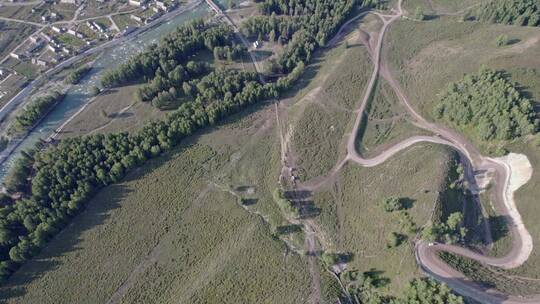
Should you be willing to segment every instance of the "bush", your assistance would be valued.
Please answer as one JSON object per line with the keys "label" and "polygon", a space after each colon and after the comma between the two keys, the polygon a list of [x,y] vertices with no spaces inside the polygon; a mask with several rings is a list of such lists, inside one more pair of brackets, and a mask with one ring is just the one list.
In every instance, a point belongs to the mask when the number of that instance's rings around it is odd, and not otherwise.
{"label": "bush", "polygon": [[402,244],[406,237],[405,236],[395,232],[392,232],[388,234],[386,241],[386,247],[389,248],[393,248],[397,247]]}
{"label": "bush", "polygon": [[73,71],[66,77],[65,82],[69,84],[76,84],[93,68],[89,65],[85,65]]}
{"label": "bush", "polygon": [[405,292],[405,296],[399,300],[396,304],[408,304],[412,303],[419,304],[446,303],[444,304],[464,304],[463,297],[453,294],[451,289],[447,285],[439,283],[430,278],[424,278],[422,279],[415,279],[410,282]]}
{"label": "bush", "polygon": [[423,21],[425,18],[425,16],[422,8],[421,7],[417,7],[415,11],[414,19],[415,18],[417,20]]}
{"label": "bush", "polygon": [[383,207],[386,212],[392,212],[401,210],[404,208],[403,203],[403,202],[400,198],[394,197],[390,197],[383,200]]}
{"label": "bush", "polygon": [[502,34],[498,36],[496,40],[496,45],[499,47],[508,45],[509,41],[508,35]]}

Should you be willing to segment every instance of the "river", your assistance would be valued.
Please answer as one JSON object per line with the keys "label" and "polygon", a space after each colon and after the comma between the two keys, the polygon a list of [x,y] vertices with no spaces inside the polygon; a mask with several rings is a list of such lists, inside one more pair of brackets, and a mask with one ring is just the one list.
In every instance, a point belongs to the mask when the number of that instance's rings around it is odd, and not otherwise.
{"label": "river", "polygon": [[[91,98],[90,89],[99,82],[100,77],[105,70],[113,68],[124,62],[131,56],[141,51],[150,44],[158,41],[161,37],[188,21],[209,14],[210,8],[204,3],[191,10],[180,14],[170,21],[155,27],[141,34],[135,38],[119,46],[105,50],[95,62],[91,71],[78,84],[71,87],[68,91],[63,101],[54,108],[24,140],[10,156],[0,166],[0,181],[2,181],[14,162],[20,155],[20,151],[34,147],[37,142],[41,139],[45,139],[55,131],[59,126],[76,112]],[[221,0],[222,3],[227,1]]]}

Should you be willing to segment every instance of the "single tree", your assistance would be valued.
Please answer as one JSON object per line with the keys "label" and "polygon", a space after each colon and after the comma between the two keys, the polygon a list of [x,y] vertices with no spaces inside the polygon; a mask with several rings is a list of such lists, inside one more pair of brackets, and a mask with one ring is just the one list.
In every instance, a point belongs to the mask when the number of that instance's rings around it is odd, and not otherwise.
{"label": "single tree", "polygon": [[500,47],[508,45],[509,41],[508,35],[502,34],[496,38],[496,44],[499,48]]}
{"label": "single tree", "polygon": [[415,16],[414,14],[415,19],[419,20],[421,21],[425,19],[425,17],[423,9],[421,7],[417,7],[415,11]]}

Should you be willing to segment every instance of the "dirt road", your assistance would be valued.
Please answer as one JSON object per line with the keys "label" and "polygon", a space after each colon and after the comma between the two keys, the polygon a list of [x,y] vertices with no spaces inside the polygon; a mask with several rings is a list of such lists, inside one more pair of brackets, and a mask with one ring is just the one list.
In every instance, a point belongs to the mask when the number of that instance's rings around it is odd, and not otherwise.
{"label": "dirt road", "polygon": [[[393,22],[404,16],[402,9],[402,0],[398,4],[398,9],[391,15],[385,15],[374,12],[383,22],[376,45],[371,51],[374,68],[363,99],[357,111],[357,115],[353,129],[347,143],[347,155],[344,161],[339,162],[335,170],[339,170],[344,162],[351,161],[366,167],[374,167],[384,162],[397,153],[417,143],[426,142],[446,145],[458,151],[468,163],[466,177],[468,181],[474,184],[474,172],[485,170],[495,173],[492,181],[496,195],[496,202],[502,211],[502,215],[509,219],[508,225],[512,239],[512,249],[506,256],[497,258],[484,256],[466,248],[454,245],[438,245],[430,246],[421,240],[416,242],[415,251],[418,263],[425,272],[438,280],[446,283],[456,291],[483,303],[540,303],[540,297],[523,298],[510,296],[490,290],[470,281],[463,275],[440,260],[437,253],[443,251],[458,254],[486,264],[506,269],[510,269],[520,266],[527,260],[533,249],[532,239],[523,222],[513,199],[513,190],[508,188],[512,174],[512,169],[509,164],[501,160],[483,156],[474,145],[463,136],[447,128],[428,121],[418,114],[411,105],[398,83],[393,77],[385,62],[380,59],[385,34]],[[386,79],[400,100],[414,120],[416,125],[435,134],[434,136],[417,136],[409,138],[387,149],[380,154],[370,159],[363,158],[356,149],[356,135],[363,121],[367,116],[365,109],[372,96],[374,87],[378,76]]]}

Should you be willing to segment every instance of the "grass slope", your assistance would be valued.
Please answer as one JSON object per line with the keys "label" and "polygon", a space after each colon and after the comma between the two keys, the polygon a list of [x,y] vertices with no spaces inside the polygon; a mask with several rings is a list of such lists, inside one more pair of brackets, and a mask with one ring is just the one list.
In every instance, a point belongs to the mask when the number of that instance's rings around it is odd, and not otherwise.
{"label": "grass slope", "polygon": [[297,155],[297,164],[301,169],[301,178],[306,180],[317,176],[326,174],[344,154],[343,143],[346,139],[344,135],[352,126],[354,115],[353,111],[362,98],[372,67],[371,62],[364,47],[356,44],[347,48],[339,47],[329,51],[320,58],[317,63],[309,67],[311,73],[316,73],[310,85],[293,97],[295,102],[289,111],[289,128],[292,132],[291,142],[293,150]]}
{"label": "grass slope", "polygon": [[[88,303],[107,302],[113,295],[122,302],[168,303],[172,302],[207,303],[302,303],[307,301],[310,283],[305,259],[287,250],[283,242],[271,237],[271,227],[259,216],[248,213],[238,205],[237,199],[222,190],[221,183],[228,182],[234,166],[232,159],[250,164],[250,157],[271,156],[263,161],[271,163],[275,150],[267,136],[274,131],[271,127],[261,134],[259,129],[251,126],[254,121],[266,121],[267,108],[235,123],[224,124],[212,132],[202,132],[190,143],[185,144],[166,156],[152,161],[134,172],[124,182],[106,188],[88,204],[88,208],[37,257],[23,266],[2,289],[2,296],[7,303]],[[252,182],[265,182],[273,177],[270,166],[258,166],[249,172],[259,172]],[[270,210],[275,207],[261,195],[258,201],[248,208]],[[236,138],[241,132],[248,141],[244,147],[226,139]],[[256,196],[264,190],[264,185],[253,184]],[[331,287],[327,294],[335,296]],[[242,179],[243,185],[250,182]]]}
{"label": "grass slope", "polygon": [[[322,209],[320,220],[322,227],[328,232],[329,238],[337,251],[352,253],[354,257],[347,268],[367,271],[373,268],[380,273],[380,277],[389,279],[383,290],[389,294],[398,295],[402,292],[410,279],[421,276],[415,262],[413,250],[409,242],[414,238],[414,234],[404,230],[400,223],[400,218],[397,212],[391,213],[385,212],[382,205],[383,199],[393,196],[404,198],[407,202],[408,211],[417,227],[424,225],[430,218],[441,189],[446,183],[446,176],[451,154],[445,147],[422,144],[402,152],[383,164],[373,168],[363,168],[353,164],[346,165],[333,186],[316,193],[315,198],[316,205]],[[387,249],[385,240],[392,231],[405,235],[409,239],[396,248]]]}
{"label": "grass slope", "polygon": [[[537,80],[540,69],[540,36],[535,28],[485,24],[473,22],[457,22],[450,18],[440,18],[427,22],[399,21],[391,29],[387,38],[387,50],[385,54],[412,103],[425,116],[432,119],[432,110],[439,100],[438,95],[448,83],[461,79],[464,74],[476,71],[483,65],[496,69],[507,71],[511,81],[519,83],[524,94],[538,105],[540,98],[540,85]],[[540,211],[537,202],[538,187],[540,182],[540,169],[539,148],[530,137],[506,142],[505,147],[510,151],[527,155],[533,167],[533,178],[516,193],[517,206],[533,239],[534,244],[540,243],[540,227],[537,216]],[[522,267],[506,272],[498,270],[507,275],[540,279],[540,249],[536,245],[529,259]],[[502,255],[507,249],[509,240],[504,234],[504,226],[492,225],[493,234],[500,236],[495,244],[494,255]],[[503,47],[496,47],[496,37],[502,34],[506,34],[513,43]],[[530,279],[522,289],[517,284],[514,293],[527,293],[538,282]],[[483,205],[490,215],[495,215],[489,201],[490,194],[486,193],[483,197]],[[479,146],[485,150],[490,147]]]}

